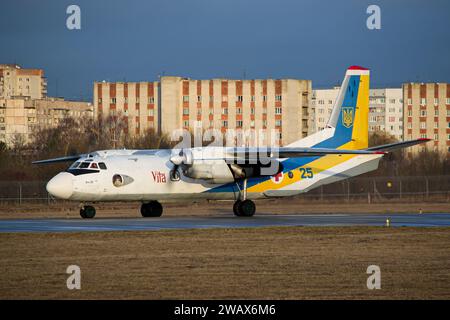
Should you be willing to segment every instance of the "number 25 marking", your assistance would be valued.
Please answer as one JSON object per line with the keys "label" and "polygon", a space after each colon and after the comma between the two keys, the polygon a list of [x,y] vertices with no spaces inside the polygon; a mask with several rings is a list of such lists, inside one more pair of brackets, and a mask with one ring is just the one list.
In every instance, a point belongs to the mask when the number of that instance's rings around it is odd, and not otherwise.
{"label": "number 25 marking", "polygon": [[301,178],[304,179],[313,178],[313,172],[311,168],[301,168],[299,169],[301,173]]}

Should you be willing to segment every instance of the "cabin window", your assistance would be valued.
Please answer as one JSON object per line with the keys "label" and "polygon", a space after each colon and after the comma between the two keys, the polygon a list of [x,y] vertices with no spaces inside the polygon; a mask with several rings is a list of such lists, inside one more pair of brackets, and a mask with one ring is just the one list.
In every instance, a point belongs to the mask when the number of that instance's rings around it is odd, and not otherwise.
{"label": "cabin window", "polygon": [[106,163],[100,162],[99,161],[98,166],[101,168],[99,169],[106,170],[107,169],[106,165],[104,164]]}
{"label": "cabin window", "polygon": [[97,163],[91,163],[90,168],[94,169],[98,169],[98,167]]}

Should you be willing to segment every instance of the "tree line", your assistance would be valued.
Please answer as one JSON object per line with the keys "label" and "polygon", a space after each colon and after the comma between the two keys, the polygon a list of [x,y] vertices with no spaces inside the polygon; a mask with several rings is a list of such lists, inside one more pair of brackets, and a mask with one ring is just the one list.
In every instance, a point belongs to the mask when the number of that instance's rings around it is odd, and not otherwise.
{"label": "tree line", "polygon": [[[63,163],[48,165],[31,165],[32,161],[86,153],[99,150],[119,148],[134,149],[160,149],[173,147],[177,141],[172,141],[168,135],[161,135],[153,130],[148,130],[138,135],[129,132],[126,118],[119,116],[109,116],[105,118],[94,119],[90,118],[63,118],[56,127],[48,128],[39,128],[33,132],[30,140],[27,144],[20,135],[15,136],[9,148],[4,142],[0,142],[0,181],[18,181],[47,180],[58,172],[66,169],[69,164]],[[403,149],[391,153],[383,158],[377,171],[371,172],[368,176],[404,176],[445,175],[450,174],[450,161],[441,153],[430,151],[421,152],[409,158]],[[379,145],[394,142],[395,138],[381,132],[369,135],[369,145]]]}

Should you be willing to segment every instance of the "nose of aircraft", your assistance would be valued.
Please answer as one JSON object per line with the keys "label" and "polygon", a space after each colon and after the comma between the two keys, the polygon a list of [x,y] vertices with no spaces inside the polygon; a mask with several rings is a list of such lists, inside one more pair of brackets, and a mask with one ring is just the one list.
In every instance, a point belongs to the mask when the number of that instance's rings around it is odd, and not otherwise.
{"label": "nose of aircraft", "polygon": [[73,192],[73,175],[67,172],[61,172],[54,177],[47,183],[46,188],[47,192],[53,196],[57,198],[64,199],[69,199]]}

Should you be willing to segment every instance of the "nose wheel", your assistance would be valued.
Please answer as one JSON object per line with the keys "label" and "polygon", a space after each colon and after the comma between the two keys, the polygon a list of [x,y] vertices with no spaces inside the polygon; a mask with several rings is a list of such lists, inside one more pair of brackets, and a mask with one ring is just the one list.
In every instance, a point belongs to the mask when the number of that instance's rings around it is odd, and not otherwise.
{"label": "nose wheel", "polygon": [[96,209],[92,206],[83,206],[80,210],[80,216],[84,219],[90,219],[94,218],[94,217],[96,213]]}
{"label": "nose wheel", "polygon": [[143,217],[159,217],[162,215],[163,209],[162,205],[157,201],[151,201],[148,203],[143,203],[141,206],[141,210],[140,210]]}

